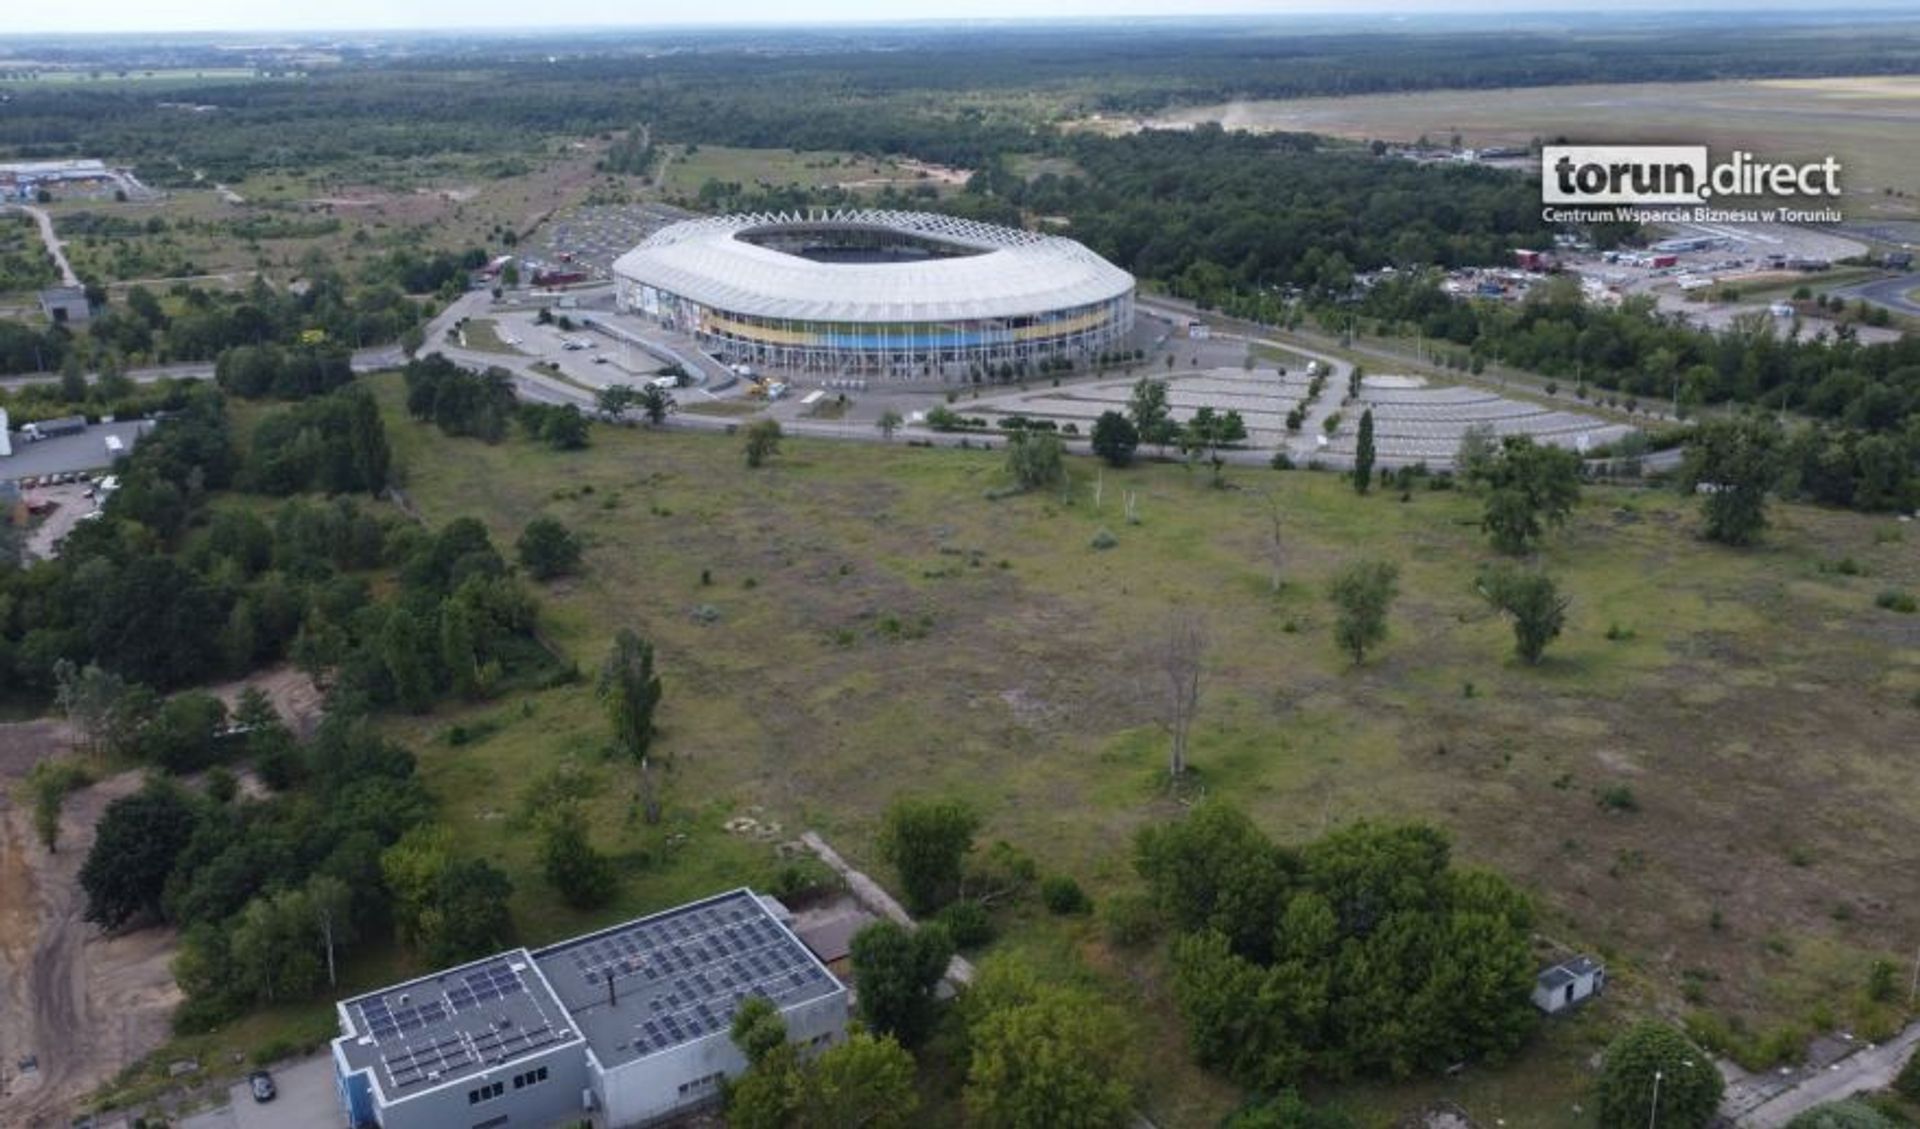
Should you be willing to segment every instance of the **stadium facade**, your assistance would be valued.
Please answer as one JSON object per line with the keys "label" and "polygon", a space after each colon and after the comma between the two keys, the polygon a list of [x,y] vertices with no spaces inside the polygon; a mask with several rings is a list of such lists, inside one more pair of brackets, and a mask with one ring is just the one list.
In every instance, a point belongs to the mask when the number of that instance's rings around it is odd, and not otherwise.
{"label": "stadium facade", "polygon": [[784,214],[731,215],[686,221],[658,231],[613,264],[618,306],[695,337],[703,346],[732,360],[795,371],[953,377],[988,366],[1088,357],[1125,347],[1134,319],[1134,278],[1071,239],[930,213],[871,210],[839,210]]}

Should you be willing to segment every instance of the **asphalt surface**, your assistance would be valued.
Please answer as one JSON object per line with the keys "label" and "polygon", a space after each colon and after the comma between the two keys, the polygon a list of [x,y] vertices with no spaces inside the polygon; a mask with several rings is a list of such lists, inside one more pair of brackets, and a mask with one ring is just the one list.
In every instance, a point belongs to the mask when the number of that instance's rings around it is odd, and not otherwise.
{"label": "asphalt surface", "polygon": [[1865,300],[1901,314],[1920,317],[1920,304],[1908,296],[1920,288],[1920,275],[1900,274],[1838,289],[1833,292],[1844,298]]}
{"label": "asphalt surface", "polygon": [[0,478],[17,479],[63,473],[98,470],[110,466],[116,457],[106,450],[105,440],[108,435],[118,436],[127,450],[131,450],[144,430],[152,426],[150,421],[131,420],[90,426],[82,433],[27,442],[18,432],[13,435],[12,455],[0,459]]}
{"label": "asphalt surface", "polygon": [[244,1078],[230,1088],[227,1105],[180,1120],[181,1129],[339,1129],[347,1123],[341,1106],[331,1056],[325,1053],[273,1067],[271,1073],[278,1093],[271,1102],[256,1103]]}
{"label": "asphalt surface", "polygon": [[[1920,1022],[1915,1022],[1888,1042],[1861,1049],[1819,1071],[1808,1074],[1782,1091],[1744,1109],[1730,1109],[1723,1104],[1722,1114],[1730,1114],[1742,1129],[1777,1129],[1789,1123],[1794,1117],[1818,1105],[1840,1100],[1860,1092],[1888,1087],[1920,1043]],[[1737,1087],[1729,1087],[1728,1105],[1736,1101]]]}

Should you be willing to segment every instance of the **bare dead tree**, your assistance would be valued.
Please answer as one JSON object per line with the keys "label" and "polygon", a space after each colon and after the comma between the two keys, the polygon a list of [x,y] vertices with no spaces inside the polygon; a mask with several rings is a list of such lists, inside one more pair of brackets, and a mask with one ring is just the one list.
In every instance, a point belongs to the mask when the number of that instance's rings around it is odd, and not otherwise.
{"label": "bare dead tree", "polygon": [[1270,568],[1271,592],[1276,595],[1281,591],[1283,571],[1285,563],[1285,546],[1283,536],[1283,513],[1279,498],[1272,490],[1262,492],[1267,509],[1269,521],[1268,537],[1264,547]]}
{"label": "bare dead tree", "polygon": [[1165,723],[1172,740],[1169,767],[1170,780],[1178,781],[1186,773],[1189,733],[1201,698],[1204,666],[1209,640],[1205,623],[1196,617],[1176,611],[1167,619],[1158,660],[1166,695]]}

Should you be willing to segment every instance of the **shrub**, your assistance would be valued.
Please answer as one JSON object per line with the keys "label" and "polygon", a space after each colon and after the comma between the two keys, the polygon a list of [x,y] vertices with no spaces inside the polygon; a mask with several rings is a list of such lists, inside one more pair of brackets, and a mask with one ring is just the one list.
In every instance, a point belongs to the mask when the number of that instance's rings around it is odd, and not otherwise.
{"label": "shrub", "polygon": [[1043,903],[1050,912],[1061,915],[1088,913],[1092,907],[1090,900],[1072,876],[1054,875],[1043,880],[1041,886],[1041,896]]}
{"label": "shrub", "polygon": [[1623,784],[1614,784],[1601,791],[1598,801],[1602,808],[1609,811],[1633,812],[1638,810],[1637,801],[1630,787]]}
{"label": "shrub", "polygon": [[1117,946],[1134,947],[1150,941],[1158,929],[1158,918],[1151,896],[1143,892],[1130,892],[1112,896],[1105,901],[1102,913],[1109,941]]}
{"label": "shrub", "polygon": [[1877,607],[1903,614],[1912,614],[1920,610],[1920,603],[1912,593],[1896,589],[1886,589],[1877,594],[1875,602]]}
{"label": "shrub", "polygon": [[1911,1101],[1920,1102],[1920,1053],[1910,1058],[1895,1080],[1893,1086],[1895,1091]]}
{"label": "shrub", "polygon": [[990,943],[996,935],[995,927],[985,907],[979,901],[964,900],[954,902],[943,908],[935,919],[946,927],[956,948],[964,950],[976,949]]}
{"label": "shrub", "polygon": [[1119,542],[1116,536],[1107,528],[1103,527],[1096,532],[1090,543],[1091,547],[1096,550],[1106,550],[1117,546]]}

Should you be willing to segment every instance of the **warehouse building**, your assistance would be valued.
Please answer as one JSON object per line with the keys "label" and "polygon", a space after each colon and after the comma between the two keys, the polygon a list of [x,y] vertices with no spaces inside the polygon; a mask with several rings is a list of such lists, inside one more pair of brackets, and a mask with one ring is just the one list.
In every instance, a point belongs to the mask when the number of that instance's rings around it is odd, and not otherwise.
{"label": "warehouse building", "polygon": [[332,1043],[337,1077],[348,1124],[389,1129],[485,1129],[562,1124],[590,1116],[611,1129],[650,1124],[717,1098],[721,1081],[744,1071],[747,1062],[729,1038],[732,1015],[745,999],[756,994],[774,1000],[786,1021],[790,1039],[812,1050],[842,1039],[848,1012],[848,992],[755,893],[741,889],[537,950],[516,949],[338,1004],[342,1036]]}

